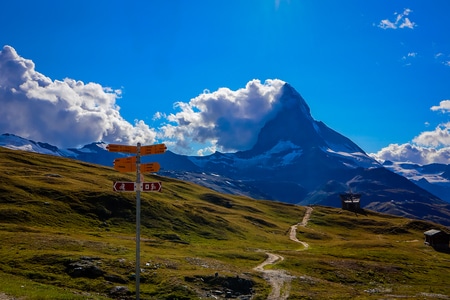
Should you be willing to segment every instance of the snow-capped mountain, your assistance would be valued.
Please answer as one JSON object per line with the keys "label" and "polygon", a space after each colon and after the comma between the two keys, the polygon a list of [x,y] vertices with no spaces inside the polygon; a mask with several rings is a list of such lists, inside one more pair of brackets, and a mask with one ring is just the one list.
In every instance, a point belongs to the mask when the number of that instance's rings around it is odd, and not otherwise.
{"label": "snow-capped mountain", "polygon": [[11,134],[5,133],[0,136],[0,146],[11,149],[16,150],[21,150],[25,151],[52,155],[66,157],[75,157],[75,155],[71,155],[71,152],[69,151],[60,150],[58,147],[45,143],[41,142],[37,142],[30,140]]}
{"label": "snow-capped mountain", "polygon": [[63,157],[73,158],[87,162],[110,166],[115,158],[126,156],[123,154],[111,153],[106,150],[107,143],[99,142],[89,144],[77,149],[76,148],[60,149],[58,147],[45,143],[26,139],[13,134],[6,133],[0,136],[0,146],[15,150],[20,150]]}
{"label": "snow-capped mountain", "polygon": [[[154,155],[143,157],[144,161],[157,161],[162,166],[159,174],[197,183],[221,192],[244,195],[259,199],[268,199],[303,205],[318,204],[340,207],[339,193],[351,191],[362,193],[361,206],[376,210],[413,218],[427,219],[450,226],[450,204],[397,173],[391,171],[369,156],[352,141],[320,122],[313,119],[308,106],[302,97],[289,84],[285,84],[280,94],[280,110],[261,130],[255,144],[251,149],[234,153],[223,153],[217,152],[208,156],[184,156],[168,151],[163,155]],[[104,143],[94,143],[79,149],[60,150],[45,144],[25,141],[11,135],[3,135],[0,139],[1,146],[76,158],[85,161],[110,166],[115,158],[124,154],[110,153],[106,151]],[[448,170],[438,176],[448,176]]]}
{"label": "snow-capped mountain", "polygon": [[383,166],[396,173],[408,178],[412,182],[442,199],[450,203],[450,165],[436,163],[425,165],[420,165],[411,163],[384,161]]}

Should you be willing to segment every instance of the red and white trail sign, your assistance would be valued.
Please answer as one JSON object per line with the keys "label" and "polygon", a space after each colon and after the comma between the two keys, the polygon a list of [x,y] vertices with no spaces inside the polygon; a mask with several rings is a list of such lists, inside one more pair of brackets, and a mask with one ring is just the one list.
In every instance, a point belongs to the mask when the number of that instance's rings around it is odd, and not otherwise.
{"label": "red and white trail sign", "polygon": [[146,192],[161,192],[162,184],[161,182],[145,182],[141,183],[142,187],[141,186],[141,191]]}
{"label": "red and white trail sign", "polygon": [[135,182],[122,182],[118,181],[120,182],[113,182],[113,189],[114,191],[123,192],[132,192],[136,191],[136,188],[137,186]]}
{"label": "red and white trail sign", "polygon": [[[133,192],[137,190],[137,183],[133,182],[124,182],[118,181],[120,182],[114,182],[113,185],[113,190],[117,192]],[[140,191],[145,192],[161,192],[162,187],[162,183],[160,182],[142,182],[144,183],[140,183],[139,188],[140,186]]]}

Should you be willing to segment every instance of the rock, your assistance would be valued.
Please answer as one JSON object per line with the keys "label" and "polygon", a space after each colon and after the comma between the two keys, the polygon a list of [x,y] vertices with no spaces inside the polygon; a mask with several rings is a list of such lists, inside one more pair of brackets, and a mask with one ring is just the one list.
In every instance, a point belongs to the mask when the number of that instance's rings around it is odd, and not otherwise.
{"label": "rock", "polygon": [[116,296],[122,296],[130,294],[130,292],[128,288],[124,286],[116,286],[112,288],[109,293],[112,296],[118,297]]}
{"label": "rock", "polygon": [[118,275],[110,274],[108,274],[104,276],[105,280],[116,283],[120,283],[124,284],[127,283],[127,280]]}
{"label": "rock", "polygon": [[66,272],[72,277],[79,277],[96,278],[104,275],[105,273],[101,268],[97,266],[99,258],[86,257],[82,257],[77,261],[68,263],[66,267]]}

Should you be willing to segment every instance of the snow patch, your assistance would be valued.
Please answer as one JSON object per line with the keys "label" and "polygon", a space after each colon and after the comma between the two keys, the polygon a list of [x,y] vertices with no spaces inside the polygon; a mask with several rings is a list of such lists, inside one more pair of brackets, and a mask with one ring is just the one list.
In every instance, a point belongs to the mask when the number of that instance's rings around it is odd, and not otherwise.
{"label": "snow patch", "polygon": [[187,157],[188,159],[196,165],[203,168],[208,163],[212,163],[216,162],[224,165],[228,165],[233,167],[242,169],[245,168],[259,165],[267,167],[274,168],[291,164],[296,159],[301,156],[303,152],[301,148],[290,141],[279,141],[272,149],[254,157],[248,158],[239,158],[232,154],[222,153],[218,154],[218,153],[208,156]]}
{"label": "snow patch", "polygon": [[284,151],[295,150],[301,149],[302,148],[289,141],[279,141],[272,149],[267,152],[268,153],[279,153]]}
{"label": "snow patch", "polygon": [[361,152],[347,152],[349,148],[342,148],[342,146],[340,151],[336,151],[330,148],[320,148],[324,151],[332,155],[339,156],[343,157],[353,162],[353,164],[347,163],[344,164],[346,165],[353,168],[360,167],[368,168],[375,167],[380,167],[381,165],[375,160],[369,157],[365,154]]}
{"label": "snow patch", "polygon": [[301,156],[303,152],[302,148],[295,144],[290,141],[279,141],[273,148],[268,151],[249,159],[237,159],[236,162],[238,165],[242,165],[247,164],[248,166],[261,165],[266,165],[266,168],[269,164],[273,168],[274,168],[291,164],[294,160]]}

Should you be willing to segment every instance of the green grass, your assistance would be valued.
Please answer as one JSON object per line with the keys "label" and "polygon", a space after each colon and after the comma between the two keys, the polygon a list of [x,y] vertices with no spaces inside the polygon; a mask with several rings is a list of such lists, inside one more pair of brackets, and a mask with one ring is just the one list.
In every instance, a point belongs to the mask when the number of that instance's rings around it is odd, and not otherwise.
{"label": "green grass", "polygon": [[[147,176],[146,181],[162,181],[163,193],[142,193],[141,229],[141,299],[198,299],[205,289],[221,288],[222,283],[237,276],[253,281],[254,299],[266,299],[271,287],[253,268],[265,259],[264,250],[282,255],[286,259],[269,268],[285,269],[292,277],[290,299],[377,299],[393,297],[409,297],[424,298],[426,294],[450,295],[450,288],[447,281],[450,276],[450,253],[437,252],[423,244],[423,232],[439,225],[370,212],[362,215],[325,207],[315,207],[308,226],[299,228],[297,237],[311,246],[304,252],[302,246],[289,240],[288,235],[289,227],[301,221],[306,208],[277,202],[255,200],[244,197],[220,194],[193,184],[159,176]],[[111,181],[134,181],[135,174],[121,174],[109,168],[48,156],[0,148],[0,288],[0,292],[24,299],[106,299],[114,297],[109,292],[116,286],[126,286],[130,292],[121,298],[133,298],[135,284],[132,276],[135,270],[135,193],[113,193]],[[91,278],[74,275],[73,265],[87,259],[102,271],[102,275]]]}

